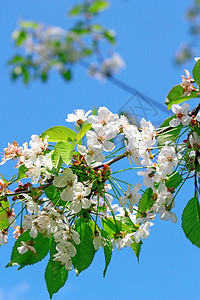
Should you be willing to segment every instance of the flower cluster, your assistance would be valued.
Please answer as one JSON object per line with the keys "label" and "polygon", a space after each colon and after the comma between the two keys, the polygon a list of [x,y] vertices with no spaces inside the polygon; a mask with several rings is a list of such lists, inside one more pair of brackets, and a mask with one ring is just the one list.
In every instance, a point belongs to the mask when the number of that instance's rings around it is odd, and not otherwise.
{"label": "flower cluster", "polygon": [[[141,242],[149,236],[154,219],[158,214],[161,220],[176,222],[178,217],[172,210],[175,205],[175,194],[177,187],[183,182],[184,173],[198,175],[200,171],[200,144],[198,115],[189,116],[189,104],[173,104],[172,111],[175,115],[167,120],[167,127],[156,130],[151,122],[142,119],[138,127],[130,123],[126,116],[114,114],[106,107],[100,107],[96,113],[79,109],[67,116],[66,121],[73,122],[81,130],[77,133],[62,126],[62,131],[66,133],[65,137],[60,136],[60,126],[54,127],[43,133],[42,138],[37,135],[33,135],[30,142],[19,146],[15,141],[5,149],[1,164],[5,164],[9,160],[17,160],[18,177],[8,181],[2,179],[0,183],[0,199],[3,209],[0,213],[4,223],[0,231],[0,245],[8,242],[8,229],[15,224],[14,204],[22,202],[22,212],[25,208],[27,212],[21,225],[16,225],[13,234],[17,241],[15,252],[22,255],[21,262],[27,253],[31,253],[35,260],[39,260],[38,241],[42,238],[51,242],[50,260],[59,267],[63,267],[70,272],[74,267],[77,273],[88,266],[80,261],[83,249],[87,249],[88,264],[90,264],[96,251],[101,247],[111,255],[116,244],[118,251],[125,247],[132,246],[137,256],[141,247]],[[133,185],[115,177],[116,172],[112,173],[110,165],[126,158],[130,165],[129,169],[139,169],[137,172],[140,182]],[[188,131],[187,139],[176,142],[178,135],[165,140],[165,132],[173,130],[176,126],[177,130],[184,128]],[[8,188],[13,183],[23,178],[31,179],[31,183],[23,184],[20,180],[13,194]],[[123,144],[116,150],[116,137],[120,135]],[[8,199],[9,195],[13,195],[13,204],[9,205]],[[49,133],[52,144],[55,139],[56,145],[48,146]]]}

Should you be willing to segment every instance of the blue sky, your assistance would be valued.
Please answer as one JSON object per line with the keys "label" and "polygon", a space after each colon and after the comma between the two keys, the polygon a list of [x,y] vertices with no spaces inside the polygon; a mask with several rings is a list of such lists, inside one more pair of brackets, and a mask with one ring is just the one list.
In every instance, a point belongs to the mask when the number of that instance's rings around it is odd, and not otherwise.
{"label": "blue sky", "polygon": [[[0,2],[1,51],[0,72],[1,91],[0,112],[0,145],[1,153],[7,142],[15,140],[20,144],[29,140],[32,134],[39,134],[49,127],[56,125],[66,125],[65,119],[67,115],[77,108],[89,109],[95,106],[106,106],[112,111],[117,113],[131,95],[108,82],[102,84],[88,77],[85,70],[78,66],[74,67],[74,81],[69,84],[63,81],[56,73],[52,73],[47,84],[35,82],[26,87],[19,81],[14,83],[9,80],[9,69],[5,63],[18,51],[12,45],[11,35],[15,28],[18,20],[27,19],[63,27],[67,29],[70,23],[66,18],[67,10],[75,1],[68,4],[63,0],[55,1],[9,0]],[[140,300],[195,300],[200,299],[200,288],[199,284],[200,276],[200,254],[199,249],[192,245],[185,237],[181,227],[181,214],[187,202],[193,196],[192,183],[190,181],[177,198],[175,210],[179,221],[175,224],[158,220],[152,228],[149,238],[144,241],[139,265],[131,249],[124,249],[119,252],[115,250],[105,280],[102,276],[104,265],[103,251],[99,251],[89,269],[85,271],[77,278],[73,271],[69,276],[67,283],[53,299],[58,300],[115,300],[129,299]],[[187,65],[182,69],[175,67],[173,63],[173,56],[181,41],[188,39],[187,24],[184,18],[184,13],[190,2],[185,0],[170,1],[166,0],[137,1],[113,0],[111,9],[103,13],[99,19],[104,25],[116,30],[118,37],[118,44],[116,49],[123,57],[128,67],[117,77],[162,104],[170,88],[181,81],[181,76],[185,67],[192,71],[193,62]],[[0,249],[0,265],[1,269],[0,292],[0,300],[44,300],[49,299],[43,275],[48,258],[36,265],[17,271],[16,267],[5,269],[4,267],[9,260],[12,246],[14,242],[10,234],[9,243]],[[13,171],[12,164],[6,164],[0,172],[9,178]],[[133,184],[137,182],[137,177],[131,173],[127,173],[127,179]],[[156,107],[157,111],[154,121],[158,122],[165,116]],[[132,102],[129,107],[133,107],[136,103]],[[196,104],[190,102],[191,107]]]}

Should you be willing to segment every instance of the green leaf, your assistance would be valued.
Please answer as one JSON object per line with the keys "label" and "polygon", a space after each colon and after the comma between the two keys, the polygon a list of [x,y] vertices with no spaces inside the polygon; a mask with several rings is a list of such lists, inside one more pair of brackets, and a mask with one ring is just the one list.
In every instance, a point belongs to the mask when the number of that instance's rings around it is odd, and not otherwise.
{"label": "green leaf", "polygon": [[6,212],[9,208],[9,202],[7,198],[5,197],[1,200],[0,201],[0,230],[2,230],[8,227],[9,225],[7,212]]}
{"label": "green leaf", "polygon": [[29,169],[24,166],[26,165],[21,165],[19,168],[18,172],[17,181],[21,180],[23,178],[27,178],[26,173],[28,170]]}
{"label": "green leaf", "polygon": [[107,1],[101,0],[97,0],[93,2],[91,6],[90,6],[88,11],[93,14],[96,14],[108,8],[109,7],[109,3]]}
{"label": "green leaf", "polygon": [[[173,127],[169,126],[169,122],[174,118],[175,118],[175,116],[171,116],[162,123],[162,124],[159,128],[158,132],[158,136],[157,140],[158,142],[158,146],[162,146],[166,144],[164,143],[168,141],[171,142],[176,142],[177,139],[180,133],[183,126],[184,125],[180,124],[176,127]],[[163,130],[164,132],[159,134],[159,130]]]}
{"label": "green leaf", "polygon": [[191,96],[183,96],[184,92],[184,90],[182,86],[180,85],[176,85],[171,89],[166,98],[165,103],[168,107],[169,110],[171,108],[173,104],[178,104],[187,100],[195,98],[198,98],[198,92],[196,92],[192,91],[190,95]]}
{"label": "green leaf", "polygon": [[103,36],[112,44],[115,44],[116,40],[116,35],[114,31],[112,30],[107,30],[103,32]]}
{"label": "green leaf", "polygon": [[60,73],[65,80],[70,81],[72,79],[72,75],[70,70],[67,70],[63,71]]}
{"label": "green leaf", "polygon": [[47,82],[48,78],[48,76],[47,72],[43,71],[40,75],[41,79],[43,82]]}
{"label": "green leaf", "polygon": [[115,218],[116,220],[116,225],[113,217],[107,217],[102,220],[102,223],[103,227],[108,235],[111,237],[112,237],[117,233],[117,229],[116,226],[117,223],[118,230],[123,232],[130,233],[136,230],[135,229],[133,222],[127,217],[120,216],[116,216]]}
{"label": "green leaf", "polygon": [[[20,236],[17,241],[16,241],[12,251],[11,260],[7,265],[6,267],[9,267],[15,265],[19,265],[21,270],[24,266],[29,265],[36,263],[40,261],[48,254],[50,246],[50,239],[44,237],[39,233],[38,232],[38,236],[34,239],[30,237],[29,232],[30,231],[27,231],[20,235]],[[26,243],[29,241],[33,241],[33,245],[36,251],[36,254],[33,252],[29,250],[25,253],[24,254],[20,254],[17,249],[17,248],[21,246],[21,241],[25,241]]]}
{"label": "green leaf", "polygon": [[9,65],[13,64],[22,63],[24,60],[25,59],[21,56],[17,55],[15,56],[10,60],[8,62]]}
{"label": "green leaf", "polygon": [[199,204],[198,199],[199,198],[195,197],[188,202],[183,212],[182,217],[182,227],[184,232],[186,236],[191,242],[193,244],[200,248],[200,208]]}
{"label": "green leaf", "polygon": [[140,211],[141,213],[149,210],[153,205],[153,201],[150,199],[152,199],[153,191],[151,188],[147,188],[149,189],[146,189],[144,193],[140,199],[138,206],[138,210],[137,217],[140,217]]}
{"label": "green leaf", "polygon": [[80,141],[85,135],[88,130],[90,130],[92,125],[91,124],[87,124],[85,125],[84,125],[78,133],[77,136],[77,140]]}
{"label": "green leaf", "polygon": [[142,243],[143,242],[138,243],[134,242],[131,246],[131,247],[135,253],[138,260],[139,262],[139,257],[141,249]]}
{"label": "green leaf", "polygon": [[195,65],[193,69],[193,74],[194,80],[198,86],[199,88],[200,86],[200,60],[198,60]]}
{"label": "green leaf", "polygon": [[52,161],[55,167],[58,169],[61,163],[59,162],[61,156],[62,161],[67,165],[69,165],[72,159],[73,155],[74,148],[76,143],[76,141],[75,140],[72,144],[68,142],[60,141],[62,142],[58,142],[55,147],[52,154]]}
{"label": "green leaf", "polygon": [[29,73],[27,69],[25,69],[27,68],[23,66],[22,68],[23,80],[25,84],[28,84],[29,80]]}
{"label": "green leaf", "polygon": [[[3,174],[0,174],[0,176],[2,180],[4,183],[5,184],[9,183],[9,180],[6,180],[3,176]],[[10,181],[11,181],[11,180],[10,179]]]}
{"label": "green leaf", "polygon": [[57,252],[55,246],[56,248],[56,244],[53,240],[50,251],[50,258],[45,271],[45,278],[47,289],[49,293],[50,297],[51,300],[54,293],[55,294],[65,283],[68,277],[68,272],[65,267],[65,266],[62,265],[61,262],[57,262],[53,260],[53,255]]}
{"label": "green leaf", "polygon": [[53,202],[55,202],[55,200],[57,201],[60,197],[60,193],[58,192],[56,187],[53,185],[50,186],[44,189],[44,191],[47,197]]}
{"label": "green leaf", "polygon": [[77,5],[73,6],[73,8],[69,11],[68,15],[69,13],[69,16],[76,16],[82,13],[83,9],[83,5]]}
{"label": "green leaf", "polygon": [[48,142],[57,142],[55,143],[62,141],[72,141],[76,139],[77,138],[77,134],[75,132],[68,128],[63,126],[56,126],[48,129],[41,134],[40,137],[44,139],[47,135],[48,137],[49,135]]}
{"label": "green leaf", "polygon": [[26,31],[22,30],[23,31],[19,31],[15,42],[16,44],[16,46],[21,46],[19,45],[23,44],[26,39],[27,35]]}
{"label": "green leaf", "polygon": [[104,248],[105,262],[105,268],[103,272],[103,276],[104,278],[109,264],[111,260],[112,254],[112,244],[111,239],[110,239],[108,234],[102,229],[101,228],[101,233],[102,237],[104,237],[106,244],[105,243],[103,250]]}
{"label": "green leaf", "polygon": [[37,29],[39,26],[40,25],[35,22],[31,21],[22,21],[19,23],[21,24],[19,25],[25,29]]}
{"label": "green leaf", "polygon": [[176,189],[182,182],[182,180],[183,180],[181,175],[180,175],[178,171],[177,172],[173,172],[170,176],[167,176],[165,183],[166,187],[172,188]]}
{"label": "green leaf", "polygon": [[44,192],[49,199],[55,204],[61,206],[63,206],[63,208],[66,204],[66,202],[60,199],[60,193],[54,185],[49,186],[48,188],[44,189]]}
{"label": "green leaf", "polygon": [[78,275],[84,270],[88,268],[92,262],[95,254],[95,248],[94,250],[92,235],[93,237],[93,232],[89,223],[86,219],[82,218],[80,218],[80,219],[76,221],[75,230],[79,233],[81,242],[79,245],[74,245],[77,251],[75,257],[72,257],[72,261],[77,275]]}

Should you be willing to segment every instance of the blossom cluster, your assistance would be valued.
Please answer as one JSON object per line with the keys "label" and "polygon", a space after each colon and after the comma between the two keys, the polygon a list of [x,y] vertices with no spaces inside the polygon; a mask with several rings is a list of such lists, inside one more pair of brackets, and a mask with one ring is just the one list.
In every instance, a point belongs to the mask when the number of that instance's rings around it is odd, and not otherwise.
{"label": "blossom cluster", "polygon": [[[84,144],[77,141],[69,166],[55,164],[54,157],[56,146],[51,151],[48,144],[48,135],[43,134],[43,139],[37,135],[33,135],[29,143],[25,143],[21,147],[15,141],[5,149],[1,164],[5,164],[9,160],[17,161],[15,168],[24,173],[24,178],[31,179],[31,183],[20,184],[13,194],[8,190],[10,183],[2,180],[0,184],[0,193],[1,199],[14,195],[13,202],[19,201],[28,212],[19,226],[15,226],[14,237],[20,239],[24,232],[28,232],[30,237],[28,241],[22,239],[16,250],[23,256],[29,251],[38,257],[34,242],[40,235],[54,242],[56,251],[52,257],[53,261],[61,263],[68,271],[72,270],[74,264],[73,260],[79,250],[78,246],[83,242],[80,231],[76,228],[76,222],[83,220],[90,228],[93,247],[96,251],[101,247],[107,247],[110,242],[113,250],[116,244],[118,250],[132,245],[141,246],[141,241],[148,237],[156,215],[159,215],[161,220],[176,222],[178,216],[171,210],[175,207],[174,194],[177,185],[177,180],[170,184],[170,180],[177,176],[180,182],[180,176],[177,171],[180,164],[185,164],[185,169],[190,175],[196,167],[196,161],[200,164],[200,138],[195,130],[199,125],[199,116],[189,116],[189,104],[180,105],[176,104],[171,108],[175,114],[169,122],[169,129],[174,127],[189,126],[188,138],[177,145],[173,140],[158,144],[159,130],[155,129],[152,123],[142,118],[139,127],[130,123],[125,115],[113,114],[107,107],[100,107],[96,114],[79,109],[68,115],[66,121],[71,122],[80,127],[80,132],[87,128],[84,134]],[[140,176],[140,182],[134,185],[122,181],[112,177],[110,165],[127,157],[131,169],[139,169],[136,174]],[[6,213],[4,217],[8,221],[7,226],[0,231],[0,245],[8,242],[8,228],[15,223],[15,215],[13,209],[5,207]],[[116,150],[116,139],[120,134],[124,145]],[[109,160],[112,154],[119,151],[123,152]],[[65,147],[73,145],[67,142]],[[106,226],[112,228],[107,232]],[[119,230],[118,226],[122,226],[123,230]],[[63,153],[58,153],[62,159]],[[125,186],[129,187],[124,191]],[[51,136],[51,128],[49,132]]]}

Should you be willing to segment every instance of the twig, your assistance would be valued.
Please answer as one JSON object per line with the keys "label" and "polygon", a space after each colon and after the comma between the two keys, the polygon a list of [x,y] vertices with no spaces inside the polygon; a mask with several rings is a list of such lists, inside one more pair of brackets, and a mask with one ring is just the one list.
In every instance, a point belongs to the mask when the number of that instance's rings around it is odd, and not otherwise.
{"label": "twig", "polygon": [[105,165],[109,165],[108,166],[118,161],[127,156],[128,155],[124,154],[123,155],[116,157],[106,162],[100,164],[94,167],[94,169],[96,169],[104,167]]}
{"label": "twig", "polygon": [[195,108],[188,113],[189,116],[194,116],[192,115],[196,116],[198,113],[200,109],[200,102]]}

